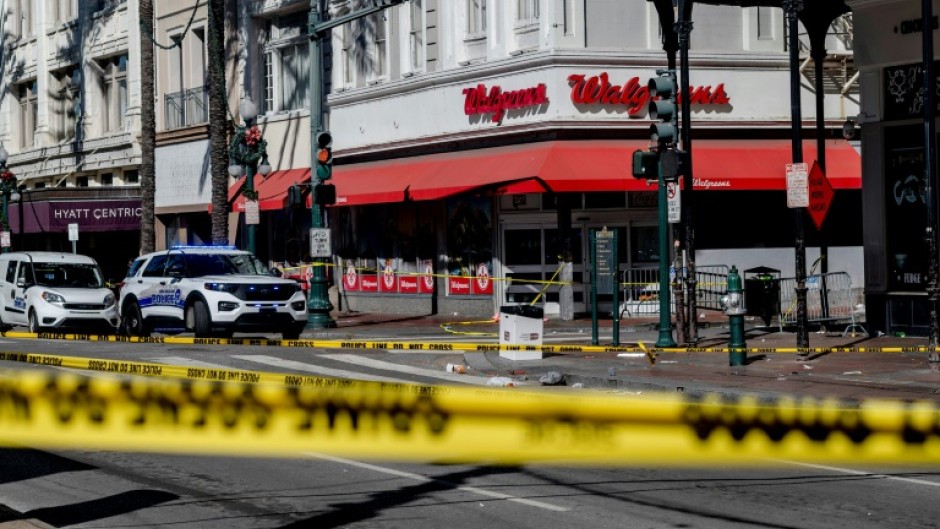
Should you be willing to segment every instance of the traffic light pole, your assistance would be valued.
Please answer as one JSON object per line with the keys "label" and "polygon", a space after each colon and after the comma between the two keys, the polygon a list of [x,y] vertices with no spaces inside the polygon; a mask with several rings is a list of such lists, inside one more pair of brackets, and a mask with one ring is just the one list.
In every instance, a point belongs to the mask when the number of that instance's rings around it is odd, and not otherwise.
{"label": "traffic light pole", "polygon": [[[323,78],[321,38],[321,0],[312,0],[308,19],[310,39],[309,59],[310,69],[310,82],[311,168],[311,177],[318,185],[322,183],[317,170],[317,147],[314,140],[323,129]],[[329,314],[333,309],[329,296],[326,274],[327,259],[319,257],[312,257],[313,268],[307,304],[308,312],[307,329],[336,328],[336,323]],[[325,208],[318,204],[311,195],[311,228],[325,228]]]}
{"label": "traffic light pole", "polygon": [[[334,19],[326,20],[321,16],[324,0],[312,0],[308,17],[310,81],[311,171],[311,179],[316,186],[323,184],[323,179],[317,172],[317,145],[315,140],[323,130],[323,116],[324,80],[322,60],[322,45],[321,36],[333,28],[402,3],[405,0],[374,0],[373,5]],[[326,275],[327,258],[312,257],[313,268],[307,305],[308,311],[307,329],[336,328],[336,323],[330,316],[333,307],[329,299],[328,286]],[[311,198],[311,228],[326,228],[325,208],[316,201],[312,193]]]}
{"label": "traffic light pole", "polygon": [[668,235],[669,227],[667,212],[667,197],[666,182],[663,170],[662,156],[660,155],[657,165],[658,173],[658,227],[659,249],[659,311],[660,315],[658,339],[655,346],[659,348],[676,347],[676,343],[673,338],[671,318],[671,299],[669,275],[669,239]]}

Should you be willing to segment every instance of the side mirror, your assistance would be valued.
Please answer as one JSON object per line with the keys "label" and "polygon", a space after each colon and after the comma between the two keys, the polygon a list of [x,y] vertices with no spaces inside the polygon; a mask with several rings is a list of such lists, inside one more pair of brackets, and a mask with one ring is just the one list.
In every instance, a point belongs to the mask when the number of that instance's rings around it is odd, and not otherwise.
{"label": "side mirror", "polygon": [[29,285],[26,280],[26,279],[21,277],[16,280],[16,286],[19,288],[27,288]]}

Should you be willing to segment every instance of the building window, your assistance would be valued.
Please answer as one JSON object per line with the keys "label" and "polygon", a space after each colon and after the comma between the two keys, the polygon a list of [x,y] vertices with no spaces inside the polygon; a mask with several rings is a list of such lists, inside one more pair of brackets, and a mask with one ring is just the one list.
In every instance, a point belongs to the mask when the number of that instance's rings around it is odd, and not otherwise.
{"label": "building window", "polygon": [[32,0],[19,0],[17,4],[18,10],[17,30],[20,38],[30,38],[33,34],[33,29],[32,25],[33,21],[32,16]]}
{"label": "building window", "polygon": [[134,184],[139,183],[139,174],[137,170],[130,170],[124,172],[124,180],[126,184]]}
{"label": "building window", "polygon": [[539,0],[517,0],[517,15],[516,20],[518,25],[527,25],[537,23],[539,19]]}
{"label": "building window", "polygon": [[423,0],[410,0],[409,5],[410,15],[409,19],[410,27],[409,39],[410,59],[411,62],[410,67],[411,71],[420,71],[424,69],[425,47],[425,32],[424,9]]}
{"label": "building window", "polygon": [[102,98],[102,110],[99,116],[103,125],[103,131],[112,132],[121,130],[123,126],[123,118],[128,106],[127,77],[127,55],[120,55],[99,63],[102,70],[100,79]]}
{"label": "building window", "polygon": [[370,79],[375,80],[381,79],[387,77],[388,73],[388,65],[387,56],[388,52],[387,35],[387,21],[382,12],[371,15],[374,31],[372,47],[373,66]]}
{"label": "building window", "polygon": [[343,46],[342,51],[343,73],[343,88],[351,87],[354,83],[355,56],[353,48],[354,44],[354,40],[351,27],[348,24],[343,27]]}
{"label": "building window", "polygon": [[102,186],[109,186],[113,185],[113,173],[103,173],[100,178],[100,182]]}
{"label": "building window", "polygon": [[74,19],[77,12],[75,2],[77,0],[48,0],[50,5],[52,20],[61,24],[66,23]]}
{"label": "building window", "polygon": [[36,182],[38,183],[34,184],[34,189],[41,189],[46,188],[46,183],[44,182]]}
{"label": "building window", "polygon": [[467,0],[467,5],[468,9],[467,18],[468,22],[467,27],[467,32],[469,37],[474,37],[483,36],[487,30],[486,11],[486,0]]}
{"label": "building window", "polygon": [[74,138],[77,118],[79,98],[78,83],[72,81],[78,78],[78,70],[74,68],[68,70],[64,70],[53,73],[52,91],[53,99],[50,109],[53,115],[51,120],[53,136],[56,142],[63,142]]}
{"label": "building window", "polygon": [[287,111],[308,108],[309,94],[309,68],[308,55],[309,43],[306,12],[300,12],[295,14],[277,17],[267,23],[265,43],[263,50],[265,66],[265,111]]}
{"label": "building window", "polygon": [[76,177],[76,186],[79,187],[88,187],[88,185],[89,181],[88,176],[80,176]]}
{"label": "building window", "polygon": [[20,108],[20,147],[25,148],[33,147],[34,142],[34,135],[38,117],[38,84],[36,80],[32,80],[18,85],[18,97]]}

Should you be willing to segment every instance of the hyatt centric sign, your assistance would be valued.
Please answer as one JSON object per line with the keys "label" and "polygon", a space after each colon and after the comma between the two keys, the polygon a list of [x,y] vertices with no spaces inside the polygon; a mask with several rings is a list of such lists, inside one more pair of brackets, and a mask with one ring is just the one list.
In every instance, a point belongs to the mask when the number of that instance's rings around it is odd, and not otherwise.
{"label": "hyatt centric sign", "polygon": [[69,224],[78,224],[79,230],[85,232],[140,230],[141,208],[141,200],[122,200],[39,202],[22,202],[11,205],[10,216],[11,232],[19,233],[66,232]]}

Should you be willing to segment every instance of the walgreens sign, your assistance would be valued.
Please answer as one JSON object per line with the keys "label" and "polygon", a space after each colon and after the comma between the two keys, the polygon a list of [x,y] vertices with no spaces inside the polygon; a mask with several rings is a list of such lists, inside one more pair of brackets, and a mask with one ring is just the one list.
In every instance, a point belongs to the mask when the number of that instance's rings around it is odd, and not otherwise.
{"label": "walgreens sign", "polygon": [[475,87],[462,89],[465,99],[464,113],[469,116],[484,114],[492,114],[492,121],[500,124],[507,110],[520,109],[547,104],[548,100],[546,93],[547,89],[545,84],[541,83],[536,86],[517,90],[504,92],[499,85],[488,88],[484,84],[480,84]]}
{"label": "walgreens sign", "polygon": [[[571,87],[571,101],[578,105],[591,105],[596,104],[625,106],[629,115],[633,117],[639,117],[647,108],[651,99],[646,81],[641,84],[639,77],[633,77],[622,84],[611,82],[607,72],[589,77],[583,74],[572,74],[567,78]],[[730,104],[731,99],[725,90],[724,83],[713,86],[698,86],[690,87],[689,94],[691,105],[702,105],[717,106]],[[684,94],[679,94],[678,100],[681,104]]]}

